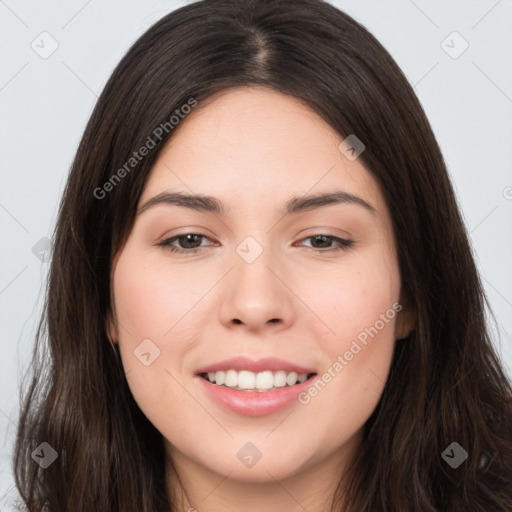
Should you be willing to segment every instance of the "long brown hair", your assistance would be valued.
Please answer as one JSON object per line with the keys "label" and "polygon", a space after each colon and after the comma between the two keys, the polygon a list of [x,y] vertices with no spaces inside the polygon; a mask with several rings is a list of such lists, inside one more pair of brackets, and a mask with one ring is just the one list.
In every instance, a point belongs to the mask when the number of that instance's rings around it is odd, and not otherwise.
{"label": "long brown hair", "polygon": [[[405,339],[397,341],[389,377],[379,403],[364,427],[364,441],[333,499],[332,511],[385,512],[438,511],[510,512],[512,508],[512,389],[489,338],[486,316],[488,306],[441,152],[424,112],[409,83],[386,50],[364,27],[331,5],[319,0],[202,0],[177,9],[156,23],[130,48],[107,82],[86,128],[68,178],[53,239],[52,258],[44,313],[39,327],[28,386],[24,389],[14,461],[17,486],[28,511],[124,511],[151,512],[176,509],[166,496],[163,438],[141,412],[130,393],[118,352],[107,339],[106,322],[111,306],[111,264],[130,232],[141,193],[159,152],[175,131],[168,119],[192,99],[200,103],[213,93],[238,86],[261,85],[304,101],[343,137],[354,134],[367,146],[359,158],[378,182],[390,211],[396,240],[403,295],[417,317],[414,331]],[[44,441],[59,455],[45,470],[33,460],[32,453]],[[441,455],[455,441],[468,453],[468,459],[455,469]],[[130,159],[151,137],[154,146],[135,164]]]}

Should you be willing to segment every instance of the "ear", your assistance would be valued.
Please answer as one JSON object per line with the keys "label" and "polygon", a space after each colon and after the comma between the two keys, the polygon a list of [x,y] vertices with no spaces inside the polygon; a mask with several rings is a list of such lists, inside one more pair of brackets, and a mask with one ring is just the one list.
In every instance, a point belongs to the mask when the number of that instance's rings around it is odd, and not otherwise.
{"label": "ear", "polygon": [[[117,326],[117,317],[115,309],[115,299],[113,291],[113,285],[111,284],[110,287],[110,303],[107,310],[106,329],[106,333],[111,343],[111,344],[118,343],[119,339],[119,332]],[[111,278],[111,283],[112,283],[113,278],[118,259],[118,254],[114,258],[112,265]]]}
{"label": "ear", "polygon": [[115,318],[115,314],[109,309],[107,315],[106,328],[107,336],[112,343],[117,343],[119,338],[119,334],[116,323]]}
{"label": "ear", "polygon": [[412,333],[416,326],[417,318],[416,311],[411,305],[409,301],[401,296],[399,304],[401,309],[396,308],[398,312],[397,317],[395,324],[395,339],[398,340],[406,338]]}

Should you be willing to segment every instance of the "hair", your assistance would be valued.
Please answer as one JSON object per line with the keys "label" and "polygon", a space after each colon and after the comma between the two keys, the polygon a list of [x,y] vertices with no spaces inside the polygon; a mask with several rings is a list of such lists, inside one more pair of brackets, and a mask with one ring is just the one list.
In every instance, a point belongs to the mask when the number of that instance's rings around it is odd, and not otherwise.
{"label": "hair", "polygon": [[[512,389],[489,335],[487,301],[441,151],[421,105],[403,73],[383,46],[360,24],[330,4],[319,0],[203,0],[181,7],[157,22],[133,44],[111,75],[88,122],[70,170],[53,237],[51,265],[42,316],[37,331],[32,364],[24,387],[14,457],[15,482],[28,512],[152,511],[177,510],[166,493],[166,463],[162,436],[141,412],[129,389],[117,347],[112,347],[105,328],[112,309],[111,273],[113,260],[130,234],[140,196],[156,158],[177,129],[169,129],[169,117],[192,99],[200,104],[212,94],[238,87],[262,87],[296,98],[313,110],[344,138],[354,133],[367,147],[358,158],[378,183],[392,218],[404,300],[415,316],[415,327],[407,338],[396,341],[389,377],[377,407],[363,427],[364,440],[333,496],[332,511],[369,512],[441,511],[508,512],[512,510]],[[454,441],[468,451],[468,459],[455,470],[444,461],[441,453]],[[48,442],[60,456],[44,470],[30,456],[41,442]],[[130,160],[141,147],[149,145],[148,136],[155,146],[135,164]]]}

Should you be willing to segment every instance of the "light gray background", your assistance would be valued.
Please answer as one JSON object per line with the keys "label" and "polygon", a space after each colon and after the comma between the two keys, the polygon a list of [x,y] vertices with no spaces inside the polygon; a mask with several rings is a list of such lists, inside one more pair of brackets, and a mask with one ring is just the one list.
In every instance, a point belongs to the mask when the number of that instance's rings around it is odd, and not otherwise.
{"label": "light gray background", "polygon": [[[111,72],[130,45],[151,25],[167,13],[188,2],[88,0],[46,1],[0,0],[0,167],[1,171],[0,220],[2,247],[0,265],[0,310],[2,326],[0,372],[0,511],[10,510],[8,503],[14,496],[10,461],[18,411],[18,389],[21,371],[27,364],[42,301],[43,285],[48,265],[33,254],[32,249],[42,237],[49,237],[55,220],[56,209],[75,150],[96,100]],[[391,53],[410,80],[426,111],[447,162],[471,238],[487,294],[498,322],[501,341],[495,342],[508,374],[512,376],[512,33],[512,0],[392,0],[340,0],[331,2],[364,24]],[[31,44],[41,53],[50,51],[54,39],[59,48],[45,60],[31,48]],[[458,32],[470,47],[455,59],[465,43],[453,31]]]}

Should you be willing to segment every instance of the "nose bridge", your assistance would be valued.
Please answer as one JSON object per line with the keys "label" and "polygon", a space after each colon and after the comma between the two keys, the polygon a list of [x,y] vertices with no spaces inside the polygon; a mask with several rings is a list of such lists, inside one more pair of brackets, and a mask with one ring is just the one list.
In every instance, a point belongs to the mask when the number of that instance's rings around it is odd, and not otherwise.
{"label": "nose bridge", "polygon": [[268,237],[261,243],[252,236],[247,236],[236,248],[235,269],[235,289],[240,295],[245,296],[248,301],[256,303],[269,299],[279,293],[275,288],[277,288],[276,278],[270,269],[279,265],[277,263],[278,256],[272,250]]}
{"label": "nose bridge", "polygon": [[223,322],[232,323],[242,323],[253,329],[263,326],[268,323],[289,323],[292,318],[292,311],[291,292],[277,276],[285,271],[281,264],[282,258],[271,246],[271,237],[259,235],[259,240],[254,236],[248,236],[241,241],[235,249],[233,256],[234,270],[228,282],[228,289],[224,297],[221,312]]}

